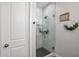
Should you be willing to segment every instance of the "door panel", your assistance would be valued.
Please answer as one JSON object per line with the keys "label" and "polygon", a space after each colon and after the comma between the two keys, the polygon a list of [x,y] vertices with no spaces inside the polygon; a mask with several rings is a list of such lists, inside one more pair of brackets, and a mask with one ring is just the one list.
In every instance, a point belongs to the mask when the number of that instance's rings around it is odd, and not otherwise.
{"label": "door panel", "polygon": [[[1,56],[8,57],[26,57],[30,55],[28,55],[29,51],[28,45],[29,43],[28,44],[29,40],[28,42],[29,39],[29,26],[25,24],[29,24],[29,3],[23,3],[25,2],[21,3],[23,2],[18,2],[16,3],[1,3],[1,42],[2,40],[1,45],[2,45],[1,48]],[[5,47],[6,44],[8,44],[8,47]]]}
{"label": "door panel", "polygon": [[25,39],[25,3],[19,3],[21,2],[17,3],[12,3],[11,8],[11,39]]}
{"label": "door panel", "polygon": [[[11,48],[12,52],[11,50],[11,56],[15,57],[20,56],[21,57],[26,56],[25,51],[25,46],[18,46],[20,47]],[[19,52],[19,53],[18,54],[18,52]]]}

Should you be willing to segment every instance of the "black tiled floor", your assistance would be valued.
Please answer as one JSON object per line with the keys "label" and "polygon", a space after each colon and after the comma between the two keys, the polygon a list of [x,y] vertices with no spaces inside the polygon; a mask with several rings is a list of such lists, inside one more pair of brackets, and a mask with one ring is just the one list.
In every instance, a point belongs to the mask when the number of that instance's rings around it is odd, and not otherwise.
{"label": "black tiled floor", "polygon": [[37,57],[41,57],[45,56],[50,53],[49,51],[42,47],[40,49],[39,47],[36,51],[36,55]]}

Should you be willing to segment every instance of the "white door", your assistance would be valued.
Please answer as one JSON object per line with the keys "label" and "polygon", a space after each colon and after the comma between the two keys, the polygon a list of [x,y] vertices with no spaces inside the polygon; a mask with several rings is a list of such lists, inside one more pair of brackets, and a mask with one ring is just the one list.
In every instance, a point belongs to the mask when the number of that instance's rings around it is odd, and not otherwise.
{"label": "white door", "polygon": [[6,2],[4,3],[0,3],[0,23],[1,21],[0,25],[1,31],[0,29],[1,34],[0,32],[1,38],[0,36],[1,42],[0,46],[1,44],[0,50],[1,48],[0,53],[1,51],[1,56],[8,57],[6,56],[10,57],[8,56],[13,57],[25,57],[29,56],[29,48],[28,50],[29,46],[28,48],[29,42],[29,3],[19,2],[14,2],[10,3]]}

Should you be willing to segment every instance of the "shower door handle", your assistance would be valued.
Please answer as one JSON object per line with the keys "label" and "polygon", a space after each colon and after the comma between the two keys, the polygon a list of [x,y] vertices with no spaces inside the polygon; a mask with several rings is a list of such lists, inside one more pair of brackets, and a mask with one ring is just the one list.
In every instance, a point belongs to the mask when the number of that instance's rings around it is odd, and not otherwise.
{"label": "shower door handle", "polygon": [[35,24],[35,21],[32,23]]}

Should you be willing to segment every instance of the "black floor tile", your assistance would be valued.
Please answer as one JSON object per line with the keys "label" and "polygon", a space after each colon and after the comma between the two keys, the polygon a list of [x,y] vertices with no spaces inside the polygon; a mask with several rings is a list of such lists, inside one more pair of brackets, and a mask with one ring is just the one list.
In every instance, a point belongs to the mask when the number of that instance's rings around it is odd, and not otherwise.
{"label": "black floor tile", "polygon": [[36,51],[36,55],[37,57],[41,57],[45,56],[50,53],[49,51],[42,47],[40,49],[39,47]]}

